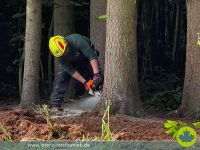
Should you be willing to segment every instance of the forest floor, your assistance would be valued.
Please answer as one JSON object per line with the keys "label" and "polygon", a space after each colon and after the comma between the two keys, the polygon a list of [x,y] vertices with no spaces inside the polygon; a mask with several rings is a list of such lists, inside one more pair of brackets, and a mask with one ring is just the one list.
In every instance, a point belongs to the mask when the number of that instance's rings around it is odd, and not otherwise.
{"label": "forest floor", "polygon": [[[10,134],[12,139],[20,141],[33,140],[49,140],[58,139],[58,135],[50,128],[46,121],[42,116],[37,114],[34,112],[27,110],[23,110],[15,108],[13,104],[0,105],[0,122],[4,124]],[[110,128],[113,134],[113,138],[116,140],[150,140],[148,141],[157,140],[173,140],[171,136],[164,133],[167,129],[164,129],[163,125],[166,120],[171,118],[167,118],[163,115],[159,115],[155,114],[154,115],[150,115],[144,118],[136,118],[124,115],[117,114],[110,117]],[[54,120],[56,122],[56,126],[60,128],[64,132],[67,134],[64,140],[74,140],[81,139],[85,137],[94,139],[101,136],[101,122],[102,116],[97,113],[93,112],[84,112],[79,115],[73,116],[68,116],[60,118],[59,117]],[[3,133],[0,132],[0,141],[3,140]],[[200,139],[200,130],[197,130],[198,139]],[[184,119],[185,122],[190,123],[193,121]]]}

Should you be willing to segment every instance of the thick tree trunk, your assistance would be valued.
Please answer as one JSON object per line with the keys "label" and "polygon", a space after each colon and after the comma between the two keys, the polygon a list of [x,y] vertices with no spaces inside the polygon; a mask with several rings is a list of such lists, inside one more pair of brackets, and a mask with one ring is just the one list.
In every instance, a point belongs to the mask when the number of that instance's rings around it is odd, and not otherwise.
{"label": "thick tree trunk", "polygon": [[21,100],[20,106],[23,108],[30,108],[31,105],[35,104],[36,101],[39,97],[39,68],[40,56],[41,36],[41,27],[42,23],[41,8],[41,0],[27,0],[26,17],[26,23],[25,44],[25,58],[24,69],[23,86]]}
{"label": "thick tree trunk", "polygon": [[200,50],[198,46],[196,45],[197,41],[197,33],[200,32],[200,25],[199,27],[200,21],[200,16],[199,18],[200,11],[199,7],[200,5],[200,1],[198,0],[188,0],[187,3],[187,42],[186,61],[185,78],[184,82],[184,86],[182,102],[179,111],[185,116],[199,116],[200,112],[200,58]]}
{"label": "thick tree trunk", "polygon": [[137,13],[135,0],[128,0],[124,1],[120,0],[108,0],[107,7],[107,16],[108,14],[106,30],[107,28],[106,39],[106,44],[105,67],[105,80],[103,90],[103,96],[99,105],[98,104],[98,108],[104,106],[106,100],[110,100],[111,108],[111,113],[115,114],[116,113],[132,115],[136,114],[140,109],[140,101],[138,85],[138,72],[137,51],[137,47],[136,43],[137,39],[136,35],[137,21]]}
{"label": "thick tree trunk", "polygon": [[105,15],[106,13],[106,4],[107,0],[90,0],[90,38],[92,42],[95,46],[95,50],[96,49],[100,52],[99,61],[102,68],[104,68],[105,56],[105,49],[106,31],[106,21],[102,21],[97,18],[101,15]]}

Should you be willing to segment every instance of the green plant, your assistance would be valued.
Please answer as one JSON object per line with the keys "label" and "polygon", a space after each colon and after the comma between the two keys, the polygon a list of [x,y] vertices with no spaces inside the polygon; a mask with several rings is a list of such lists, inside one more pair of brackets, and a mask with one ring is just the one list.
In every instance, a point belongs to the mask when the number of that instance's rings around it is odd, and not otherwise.
{"label": "green plant", "polygon": [[[114,140],[113,135],[112,137],[112,133],[110,129],[110,101],[108,100],[107,99],[104,111],[104,114],[102,118],[102,130],[101,137],[90,138],[89,135],[85,136],[84,134],[81,139],[80,137],[78,140],[85,141],[90,141],[94,140],[101,141],[101,140],[105,141],[109,141]],[[106,122],[105,120],[106,118]]]}
{"label": "green plant", "polygon": [[197,46],[200,46],[200,33],[197,33],[198,37],[197,44]]}
{"label": "green plant", "polygon": [[[178,120],[179,121],[168,120],[164,123],[164,127],[168,130],[164,132],[167,134],[172,135],[175,140],[176,136],[176,135],[179,129],[185,126],[189,126],[189,125],[182,121]],[[192,123],[193,126],[197,128],[200,128],[200,122],[199,122]]]}
{"label": "green plant", "polygon": [[0,131],[3,132],[3,137],[5,140],[6,141],[12,141],[12,139],[10,135],[10,134],[5,126],[0,122]]}
{"label": "green plant", "polygon": [[66,133],[65,132],[61,132],[63,131],[57,126],[56,125],[52,119],[50,113],[50,111],[47,105],[41,105],[43,106],[37,105],[36,105],[34,109],[35,112],[43,116],[43,117],[47,122],[47,123],[52,130],[58,134],[59,138],[60,139],[64,139],[62,138],[66,137]]}
{"label": "green plant", "polygon": [[[106,109],[105,107],[104,114],[102,120],[102,132],[101,139],[104,140],[109,141],[113,139],[112,136],[112,134],[110,128],[110,112],[109,114],[110,108],[110,101],[108,101],[110,100],[106,101]],[[104,120],[107,116],[107,122]]]}
{"label": "green plant", "polygon": [[164,123],[164,127],[168,130],[164,132],[167,134],[172,135],[173,135],[174,140],[176,137],[176,135],[179,129],[185,126],[187,126],[187,124],[181,121],[176,122],[178,121],[166,120],[168,121]]}
{"label": "green plant", "polygon": [[106,15],[102,15],[98,17],[99,20],[103,20],[103,21],[107,19],[107,16]]}
{"label": "green plant", "polygon": [[36,105],[34,109],[35,112],[43,116],[44,119],[45,117],[45,121],[46,120],[48,125],[53,126],[53,121],[51,117],[49,109],[47,105],[41,105],[43,106],[37,105]]}
{"label": "green plant", "polygon": [[200,128],[200,122],[196,122],[191,124],[197,128]]}

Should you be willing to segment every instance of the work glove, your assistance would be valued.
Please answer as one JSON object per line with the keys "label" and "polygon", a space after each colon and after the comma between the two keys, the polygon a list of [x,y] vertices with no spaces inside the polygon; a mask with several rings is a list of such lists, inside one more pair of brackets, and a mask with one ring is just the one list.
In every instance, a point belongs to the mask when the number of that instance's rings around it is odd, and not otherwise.
{"label": "work glove", "polygon": [[100,74],[102,73],[98,73],[94,74],[93,80],[94,84],[93,82],[95,90],[98,90],[100,87],[101,86],[103,85],[103,80],[104,80],[102,75]]}
{"label": "work glove", "polygon": [[85,81],[84,86],[87,91],[94,90],[94,84],[93,80],[88,80],[90,81]]}

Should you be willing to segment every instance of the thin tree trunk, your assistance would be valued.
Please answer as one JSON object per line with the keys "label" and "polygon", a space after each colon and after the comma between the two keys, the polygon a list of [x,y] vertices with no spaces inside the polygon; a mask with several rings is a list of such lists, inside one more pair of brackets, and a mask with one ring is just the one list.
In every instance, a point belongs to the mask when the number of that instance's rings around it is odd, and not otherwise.
{"label": "thin tree trunk", "polygon": [[170,9],[169,0],[165,0],[165,53],[167,53],[169,51],[170,47],[170,42],[169,44],[170,38],[169,37],[170,23]]}
{"label": "thin tree trunk", "polygon": [[[69,0],[54,0],[54,35],[68,36],[69,34],[73,33],[74,29],[73,12],[73,6],[70,2]],[[58,64],[56,59],[53,61],[55,62],[54,73],[55,75],[58,72],[59,68]]]}
{"label": "thin tree trunk", "polygon": [[103,90],[103,96],[97,108],[101,109],[104,105],[106,100],[110,100],[111,109],[111,113],[114,114],[116,113],[132,115],[137,113],[140,109],[140,101],[138,85],[138,77],[137,46],[137,38],[136,33],[137,29],[137,12],[135,0],[128,0],[124,1],[120,0],[108,0],[107,7],[107,14],[108,16],[106,30],[107,28],[106,39],[106,44],[105,67],[105,78]]}
{"label": "thin tree trunk", "polygon": [[[73,4],[69,1],[71,0],[54,0],[54,35],[58,35],[67,36],[73,33],[75,29],[74,26],[74,11]],[[70,97],[74,97],[75,93],[76,95],[75,90],[76,84],[79,84],[77,80],[71,79],[70,84],[69,82],[68,88],[65,95],[65,98]],[[58,64],[57,59],[54,59],[54,76],[56,75],[59,70],[59,68]]]}
{"label": "thin tree trunk", "polygon": [[106,1],[108,0],[90,0],[90,38],[96,49],[100,52],[99,61],[102,68],[104,68],[105,58],[105,49],[106,31],[106,21],[102,21],[97,18],[101,15],[105,15],[106,13]]}
{"label": "thin tree trunk", "polygon": [[188,0],[187,3],[187,44],[186,59],[186,63],[185,76],[184,85],[183,96],[181,105],[179,109],[179,112],[185,116],[197,117],[198,116],[199,118],[200,112],[200,58],[200,50],[198,46],[196,45],[197,41],[197,33],[200,32],[200,25],[199,27],[200,21],[200,16],[199,18],[200,11],[199,7],[200,5],[200,1],[198,0]]}
{"label": "thin tree trunk", "polygon": [[179,30],[179,22],[180,18],[179,20],[180,13],[179,2],[179,0],[176,0],[176,19],[175,23],[174,36],[173,50],[172,53],[172,61],[175,62],[176,53],[177,45]]}
{"label": "thin tree trunk", "polygon": [[[156,40],[159,41],[160,39],[160,0],[155,0],[154,4],[155,2],[154,6],[155,4],[155,12],[156,26],[155,28],[156,32],[155,30],[156,36]],[[156,46],[157,52],[160,48],[160,43],[158,42],[156,42]]]}
{"label": "thin tree trunk", "polygon": [[41,36],[41,31],[42,19],[41,12],[42,8],[41,4],[41,0],[27,0],[26,15],[26,23],[25,44],[25,58],[24,69],[23,86],[21,100],[20,106],[23,108],[30,108],[30,106],[35,104],[36,100],[40,99],[39,98],[39,68],[40,56]]}
{"label": "thin tree trunk", "polygon": [[24,53],[25,53],[24,50],[25,52],[24,48],[21,56],[20,59],[19,67],[18,76],[19,91],[19,97],[21,98],[23,83],[23,74],[24,60],[24,56],[25,58]]}
{"label": "thin tree trunk", "polygon": [[141,10],[143,14],[142,16],[143,24],[144,22],[143,29],[143,40],[142,40],[144,47],[144,52],[142,52],[142,58],[141,65],[142,63],[140,70],[141,68],[141,71],[140,80],[142,84],[146,77],[146,76],[151,75],[152,75],[151,55],[151,30],[154,16],[155,10],[155,4],[149,1],[146,1],[143,5],[142,9]]}
{"label": "thin tree trunk", "polygon": [[[48,58],[48,95],[49,95],[51,90],[53,81],[51,80],[53,80],[52,67],[52,55],[49,51]],[[52,35],[53,33],[53,23],[54,17],[52,13],[52,16],[51,21],[48,34],[48,38],[49,40]]]}

